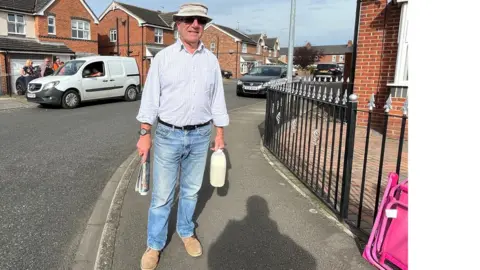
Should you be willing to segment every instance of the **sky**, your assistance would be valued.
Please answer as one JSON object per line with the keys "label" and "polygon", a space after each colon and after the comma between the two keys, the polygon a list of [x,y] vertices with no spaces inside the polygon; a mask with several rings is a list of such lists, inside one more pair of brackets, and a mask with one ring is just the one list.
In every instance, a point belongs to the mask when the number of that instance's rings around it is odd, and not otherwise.
{"label": "sky", "polygon": [[[269,37],[279,37],[281,47],[288,47],[290,22],[291,0],[245,0],[241,1],[221,0],[186,1],[174,0],[165,1],[157,0],[118,0],[121,2],[149,9],[169,12],[178,10],[181,4],[188,2],[200,2],[208,6],[208,15],[213,18],[213,22],[222,25],[233,28],[238,28],[248,34],[264,33]],[[348,40],[352,40],[355,20],[355,14],[356,0],[296,0],[295,37],[294,42],[295,46],[302,46],[309,42],[313,45],[333,45],[346,44]],[[85,0],[98,17],[110,4],[113,0]]]}

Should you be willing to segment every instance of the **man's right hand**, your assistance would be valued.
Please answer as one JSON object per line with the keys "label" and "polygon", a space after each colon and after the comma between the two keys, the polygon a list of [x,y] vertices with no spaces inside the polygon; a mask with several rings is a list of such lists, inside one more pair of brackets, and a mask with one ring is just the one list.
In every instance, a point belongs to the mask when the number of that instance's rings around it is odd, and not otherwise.
{"label": "man's right hand", "polygon": [[150,149],[152,144],[151,140],[151,136],[150,134],[146,134],[146,135],[140,137],[137,143],[137,149],[139,154],[142,158],[142,162],[145,162]]}

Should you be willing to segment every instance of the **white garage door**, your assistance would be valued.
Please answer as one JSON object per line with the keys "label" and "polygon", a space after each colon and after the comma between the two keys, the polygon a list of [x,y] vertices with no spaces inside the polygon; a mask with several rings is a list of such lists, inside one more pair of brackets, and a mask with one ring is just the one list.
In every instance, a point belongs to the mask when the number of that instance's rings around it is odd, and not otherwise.
{"label": "white garage door", "polygon": [[17,78],[21,76],[20,70],[25,66],[25,64],[27,59],[31,59],[33,62],[33,66],[40,65],[43,63],[44,59],[45,56],[39,55],[34,55],[36,56],[31,55],[27,56],[28,55],[12,55],[12,57],[10,61],[10,66],[11,82],[12,94],[17,94],[16,89],[16,82]]}

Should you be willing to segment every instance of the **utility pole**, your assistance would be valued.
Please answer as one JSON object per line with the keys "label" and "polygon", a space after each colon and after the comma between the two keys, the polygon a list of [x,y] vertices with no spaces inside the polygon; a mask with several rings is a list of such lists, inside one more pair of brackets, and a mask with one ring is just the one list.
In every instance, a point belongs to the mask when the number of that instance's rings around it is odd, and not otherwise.
{"label": "utility pole", "polygon": [[294,40],[295,20],[295,16],[296,0],[291,0],[291,9],[290,20],[289,41],[288,55],[287,76],[287,80],[289,83],[292,82],[293,64],[293,60]]}

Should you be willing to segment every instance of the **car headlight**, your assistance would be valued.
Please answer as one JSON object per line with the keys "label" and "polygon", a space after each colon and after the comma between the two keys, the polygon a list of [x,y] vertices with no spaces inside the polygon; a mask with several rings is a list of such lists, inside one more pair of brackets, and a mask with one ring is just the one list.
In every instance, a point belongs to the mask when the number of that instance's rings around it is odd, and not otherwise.
{"label": "car headlight", "polygon": [[48,90],[52,88],[53,88],[61,82],[58,81],[55,81],[45,84],[45,87],[44,85],[43,90]]}
{"label": "car headlight", "polygon": [[242,85],[244,83],[240,80],[238,80],[237,83],[237,85]]}

